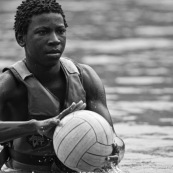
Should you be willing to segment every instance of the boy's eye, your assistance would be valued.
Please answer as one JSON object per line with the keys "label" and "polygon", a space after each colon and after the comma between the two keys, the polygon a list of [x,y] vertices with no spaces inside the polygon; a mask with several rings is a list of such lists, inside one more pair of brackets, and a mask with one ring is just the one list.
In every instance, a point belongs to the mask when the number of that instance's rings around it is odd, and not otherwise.
{"label": "boy's eye", "polygon": [[[38,30],[36,33],[42,36],[43,35],[45,35],[49,33],[51,31],[47,30]],[[62,28],[58,29],[57,29],[56,33],[57,31],[57,34],[63,35],[66,31],[66,29],[60,29]]]}
{"label": "boy's eye", "polygon": [[47,34],[47,31],[43,30],[39,30],[41,31],[38,31],[38,34],[43,35]]}
{"label": "boy's eye", "polygon": [[63,34],[66,32],[66,29],[60,29],[59,28],[58,33],[62,35]]}

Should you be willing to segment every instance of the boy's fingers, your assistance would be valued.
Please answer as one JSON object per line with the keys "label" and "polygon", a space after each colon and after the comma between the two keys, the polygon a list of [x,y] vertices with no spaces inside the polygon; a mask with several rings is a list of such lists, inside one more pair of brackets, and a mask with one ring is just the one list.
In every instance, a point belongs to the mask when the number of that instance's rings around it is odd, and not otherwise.
{"label": "boy's fingers", "polygon": [[75,107],[74,110],[75,111],[80,109],[80,107],[82,107],[84,103],[83,102],[82,100],[78,102]]}
{"label": "boy's fingers", "polygon": [[50,121],[51,124],[59,124],[60,122],[60,120],[55,118],[52,118]]}
{"label": "boy's fingers", "polygon": [[68,108],[63,111],[57,116],[56,115],[56,119],[61,119],[66,115],[70,113],[78,110],[82,110],[85,109],[86,105],[85,102],[84,104],[82,100],[77,103],[73,102]]}
{"label": "boy's fingers", "polygon": [[74,109],[74,111],[81,110],[85,109],[86,105],[87,104],[83,103],[79,105]]}
{"label": "boy's fingers", "polygon": [[77,104],[73,102],[70,107],[69,107],[61,112],[60,114],[56,116],[56,119],[61,119],[66,115],[72,112],[76,105]]}
{"label": "boy's fingers", "polygon": [[81,109],[82,110],[84,110],[86,107],[86,103],[84,103]]}

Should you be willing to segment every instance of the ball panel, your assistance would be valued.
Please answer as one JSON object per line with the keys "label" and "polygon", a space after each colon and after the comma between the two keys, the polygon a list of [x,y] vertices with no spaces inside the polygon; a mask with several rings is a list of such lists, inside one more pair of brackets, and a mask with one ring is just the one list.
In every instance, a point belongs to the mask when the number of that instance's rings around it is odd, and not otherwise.
{"label": "ball panel", "polygon": [[66,123],[70,122],[70,120],[74,117],[72,113],[71,115],[70,115],[66,117],[62,120],[61,121],[61,126],[57,126],[54,132],[54,134],[53,138],[57,138],[56,137],[61,129],[65,126]]}
{"label": "ball panel", "polygon": [[[55,135],[63,136],[67,134],[69,132],[74,128],[83,123],[85,123],[85,121],[81,119],[77,119],[73,117],[74,118],[69,119],[69,121],[66,121],[66,118],[65,121],[61,121],[61,125],[56,127],[54,134],[55,138],[57,136]],[[58,134],[59,133],[61,134]]]}
{"label": "ball panel", "polygon": [[103,128],[106,135],[107,141],[107,145],[111,145],[113,142],[113,132],[112,128],[108,122],[107,121],[106,122],[104,118],[100,116],[97,116],[95,117]]}
{"label": "ball panel", "polygon": [[111,155],[112,151],[113,150],[112,145],[103,145],[99,143],[95,143],[87,152],[88,153],[90,153],[94,155],[104,156],[108,156]]}
{"label": "ball panel", "polygon": [[73,168],[77,168],[76,167],[78,163],[81,158],[85,153],[96,141],[96,139],[95,134],[91,128],[89,132],[84,135],[84,132],[83,134],[83,138],[80,140],[68,157],[65,162],[66,165]]}
{"label": "ball panel", "polygon": [[76,117],[80,118],[88,122],[94,130],[97,135],[96,135],[98,143],[99,142],[105,144],[107,144],[108,140],[106,139],[108,138],[106,134],[102,132],[104,131],[104,128],[103,127],[97,119],[92,115],[97,114],[95,115],[101,117],[101,116],[94,112],[88,111],[83,111],[81,114],[81,111],[77,111],[75,115],[73,116]]}
{"label": "ball panel", "polygon": [[104,156],[94,155],[89,153],[85,153],[83,157],[82,156],[82,160],[90,165],[94,166],[95,167],[100,167],[104,166],[106,157]]}
{"label": "ball panel", "polygon": [[[57,148],[57,154],[60,160],[64,163],[65,163],[69,156],[73,156],[73,158],[71,161],[72,165],[74,161],[73,160],[75,155],[76,157],[77,153],[76,152],[74,156],[73,153],[72,153],[75,149],[76,145],[77,147],[79,142],[80,143],[81,140],[83,140],[85,133],[86,135],[91,128],[87,123],[83,123],[81,124],[75,128],[73,128],[73,130],[69,132],[68,133],[65,138],[62,138],[62,140],[60,142],[59,148]],[[85,145],[83,146],[79,146],[77,150],[83,151],[82,148],[82,147],[86,147]]]}
{"label": "ball panel", "polygon": [[[55,130],[53,139],[54,147],[56,154],[60,144],[61,144],[61,142],[68,134],[70,132],[75,128],[76,128],[82,124],[83,123],[84,123],[86,122],[81,119],[75,120],[77,119],[73,117],[71,120],[70,118],[68,122],[66,122],[66,120],[61,122],[62,124],[62,126],[57,126]],[[58,139],[57,137],[58,134]],[[65,121],[65,125],[64,123]]]}
{"label": "ball panel", "polygon": [[97,167],[94,166],[87,163],[81,159],[77,166],[78,169],[84,172],[87,172],[95,170]]}

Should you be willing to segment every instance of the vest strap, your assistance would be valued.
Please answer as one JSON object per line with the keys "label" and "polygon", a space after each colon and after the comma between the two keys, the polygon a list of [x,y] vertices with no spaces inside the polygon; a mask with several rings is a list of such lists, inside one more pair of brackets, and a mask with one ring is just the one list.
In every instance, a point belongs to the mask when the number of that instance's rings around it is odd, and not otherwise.
{"label": "vest strap", "polygon": [[32,165],[41,166],[41,165],[48,166],[50,165],[51,166],[54,161],[55,156],[56,158],[55,154],[54,156],[50,155],[52,156],[43,156],[31,155],[18,152],[11,148],[9,148],[9,150],[10,158],[24,164]]}
{"label": "vest strap", "polygon": [[73,61],[67,58],[61,58],[60,60],[64,67],[68,72],[70,74],[78,73],[77,74],[79,75],[80,74],[79,71]]}
{"label": "vest strap", "polygon": [[27,165],[40,166],[47,166],[51,167],[54,162],[55,162],[56,166],[63,171],[69,173],[77,173],[76,171],[72,170],[67,167],[58,159],[56,155],[44,156],[31,155],[18,152],[11,148],[7,148],[9,149],[10,157],[12,159],[20,163],[27,164]]}
{"label": "vest strap", "polygon": [[13,66],[14,69],[17,69],[17,73],[21,75],[19,75],[24,81],[26,77],[33,76],[33,75],[34,74],[30,73],[25,64],[24,61],[18,61],[20,62],[16,62]]}

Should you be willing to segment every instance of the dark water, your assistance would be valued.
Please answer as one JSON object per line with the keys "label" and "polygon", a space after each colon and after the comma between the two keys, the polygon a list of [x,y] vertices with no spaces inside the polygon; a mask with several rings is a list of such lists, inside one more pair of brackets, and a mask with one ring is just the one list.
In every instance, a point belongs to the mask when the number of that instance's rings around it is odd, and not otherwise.
{"label": "dark water", "polygon": [[[173,108],[173,80],[172,76],[173,72],[173,43],[172,39],[173,35],[173,0],[111,0],[107,1],[103,0],[94,0],[90,2],[86,1],[64,0],[61,3],[65,11],[69,26],[67,35],[68,39],[67,46],[64,55],[75,59],[80,62],[89,64],[95,69],[101,78],[105,86],[109,109],[113,119],[117,133],[123,138],[126,144],[126,155],[120,166],[124,171],[132,173],[149,173],[154,172],[161,173],[165,170],[165,173],[171,173],[173,168],[173,114],[172,116]],[[24,57],[23,51],[16,43],[12,29],[14,12],[16,7],[21,1],[19,0],[0,0],[0,69]]]}

